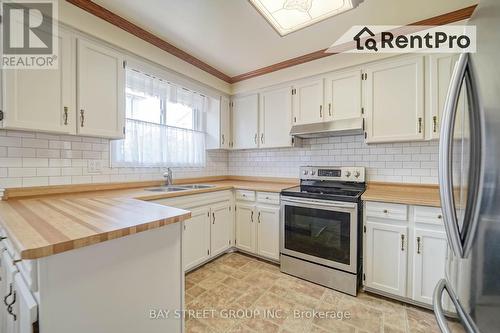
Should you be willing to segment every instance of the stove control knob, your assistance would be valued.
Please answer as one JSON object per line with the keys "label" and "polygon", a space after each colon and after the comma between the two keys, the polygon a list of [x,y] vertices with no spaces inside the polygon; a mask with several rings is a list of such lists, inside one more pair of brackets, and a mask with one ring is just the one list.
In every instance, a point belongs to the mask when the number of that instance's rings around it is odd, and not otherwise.
{"label": "stove control knob", "polygon": [[346,177],[350,177],[351,176],[351,172],[350,171],[346,171],[345,174]]}
{"label": "stove control knob", "polygon": [[314,171],[315,170],[311,171],[311,175],[313,176],[317,173]]}
{"label": "stove control knob", "polygon": [[303,175],[308,175],[309,171],[308,173],[308,170],[304,170],[303,173]]}
{"label": "stove control knob", "polygon": [[354,177],[357,178],[359,178],[360,174],[360,172],[359,171],[355,171],[354,173]]}

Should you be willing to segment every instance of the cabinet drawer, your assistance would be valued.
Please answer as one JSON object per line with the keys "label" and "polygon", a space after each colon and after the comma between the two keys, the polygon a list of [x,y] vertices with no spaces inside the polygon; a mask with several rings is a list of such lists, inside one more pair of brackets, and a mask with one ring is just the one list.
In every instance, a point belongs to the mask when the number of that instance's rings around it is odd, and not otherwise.
{"label": "cabinet drawer", "polygon": [[270,204],[275,205],[279,205],[280,203],[280,195],[279,193],[265,192],[257,192],[257,202],[262,203]]}
{"label": "cabinet drawer", "polygon": [[374,202],[366,202],[366,215],[370,217],[386,218],[405,221],[408,219],[408,205],[394,204]]}
{"label": "cabinet drawer", "polygon": [[441,208],[435,207],[418,206],[414,206],[414,218],[415,222],[422,223],[441,225],[443,225],[443,218]]}
{"label": "cabinet drawer", "polygon": [[243,201],[255,201],[255,193],[254,191],[240,190],[236,190],[235,194],[236,200]]}

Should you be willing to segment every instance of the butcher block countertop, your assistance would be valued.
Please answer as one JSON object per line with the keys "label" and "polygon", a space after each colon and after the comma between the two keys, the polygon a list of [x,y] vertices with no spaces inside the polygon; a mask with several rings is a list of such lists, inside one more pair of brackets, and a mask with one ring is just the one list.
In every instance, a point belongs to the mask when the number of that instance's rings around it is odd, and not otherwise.
{"label": "butcher block countertop", "polygon": [[240,189],[271,192],[279,192],[283,189],[297,185],[296,181],[285,179],[267,179],[260,181],[246,177],[234,178],[209,177],[198,179],[182,180],[183,183],[199,183],[216,185],[212,188],[172,192],[152,192],[144,189],[161,185],[159,181],[136,183],[92,184],[5,189],[4,200],[0,202],[0,222],[20,256],[15,259],[35,259],[90,245],[179,222],[190,218],[191,212],[146,201],[151,200],[235,189]]}
{"label": "butcher block countertop", "polygon": [[401,184],[397,183],[386,183],[370,182],[368,185],[366,190],[362,196],[363,201],[372,201],[403,204],[429,206],[439,207],[441,206],[440,202],[439,189],[438,185]]}

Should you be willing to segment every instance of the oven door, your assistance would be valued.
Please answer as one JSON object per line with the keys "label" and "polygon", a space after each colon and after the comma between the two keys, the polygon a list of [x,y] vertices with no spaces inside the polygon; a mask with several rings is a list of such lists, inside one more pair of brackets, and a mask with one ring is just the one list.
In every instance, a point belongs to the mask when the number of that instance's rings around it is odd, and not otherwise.
{"label": "oven door", "polygon": [[357,273],[357,262],[358,220],[356,203],[331,201],[281,196],[281,205],[280,252],[284,254],[323,265],[354,273]]}

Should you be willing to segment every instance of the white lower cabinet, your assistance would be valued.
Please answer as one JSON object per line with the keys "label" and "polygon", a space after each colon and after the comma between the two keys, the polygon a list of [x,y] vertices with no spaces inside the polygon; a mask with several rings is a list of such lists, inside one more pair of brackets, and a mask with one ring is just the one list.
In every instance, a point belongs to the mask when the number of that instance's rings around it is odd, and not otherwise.
{"label": "white lower cabinet", "polygon": [[407,251],[406,242],[409,229],[405,226],[387,224],[367,221],[366,224],[366,242],[367,264],[365,272],[366,278],[365,284],[369,287],[399,296],[405,296],[406,292],[407,259]]}
{"label": "white lower cabinet", "polygon": [[395,295],[399,298],[423,304],[431,305],[433,291],[438,281],[445,277],[445,268],[447,264],[447,241],[440,208],[420,206],[410,206],[376,202],[366,202],[365,206],[364,239],[364,288],[373,292],[380,292],[387,296]]}
{"label": "white lower cabinet", "polygon": [[236,206],[236,217],[235,221],[236,229],[236,247],[242,250],[259,256],[278,261],[279,259],[279,219],[280,215],[279,194],[275,193],[259,192],[255,195],[255,193],[243,193],[243,191],[237,191],[236,195],[237,199],[241,198],[242,201],[237,201]]}
{"label": "white lower cabinet", "polygon": [[182,241],[184,269],[189,269],[198,265],[207,260],[210,256],[210,209],[209,207],[202,207],[191,210],[192,215],[191,219],[184,221],[183,241]]}
{"label": "white lower cabinet", "polygon": [[237,203],[236,208],[235,220],[236,238],[235,242],[237,248],[252,253],[256,253],[256,230],[254,221],[255,209],[255,204]]}
{"label": "white lower cabinet", "polygon": [[447,241],[445,232],[425,229],[416,226],[414,234],[415,242],[416,246],[413,251],[413,290],[412,299],[424,303],[431,304],[435,286],[440,279],[445,276]]}
{"label": "white lower cabinet", "polygon": [[34,298],[30,289],[19,269],[17,265],[13,263],[13,258],[18,256],[10,253],[11,248],[6,243],[6,241],[1,241],[0,246],[1,253],[0,260],[0,333],[30,333],[34,332],[34,325],[36,325],[38,318],[38,305]]}
{"label": "white lower cabinet", "polygon": [[279,260],[279,221],[280,207],[278,207],[259,205],[257,208],[257,238],[258,240],[257,253],[262,256],[276,260]]}
{"label": "white lower cabinet", "polygon": [[215,256],[223,252],[228,249],[232,246],[233,220],[232,212],[231,207],[231,202],[227,201],[215,205],[211,207],[211,215],[212,221],[210,230],[211,240],[211,256]]}

